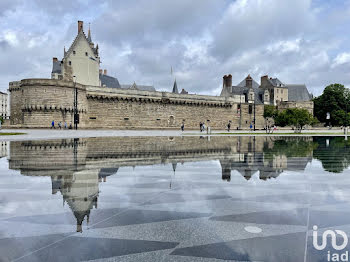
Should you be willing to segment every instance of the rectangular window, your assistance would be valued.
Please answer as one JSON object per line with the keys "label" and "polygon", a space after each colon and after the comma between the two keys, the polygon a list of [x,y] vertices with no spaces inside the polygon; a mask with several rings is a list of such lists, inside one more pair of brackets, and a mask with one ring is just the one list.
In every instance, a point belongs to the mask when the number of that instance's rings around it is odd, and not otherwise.
{"label": "rectangular window", "polygon": [[77,52],[73,50],[73,55],[77,54],[75,53]]}
{"label": "rectangular window", "polygon": [[85,55],[88,56],[88,52],[85,52]]}
{"label": "rectangular window", "polygon": [[241,105],[237,105],[237,113],[239,113],[241,109]]}
{"label": "rectangular window", "polygon": [[71,62],[70,60],[69,63],[70,67],[72,63]]}
{"label": "rectangular window", "polygon": [[249,114],[252,114],[253,109],[252,111],[252,105],[249,105]]}

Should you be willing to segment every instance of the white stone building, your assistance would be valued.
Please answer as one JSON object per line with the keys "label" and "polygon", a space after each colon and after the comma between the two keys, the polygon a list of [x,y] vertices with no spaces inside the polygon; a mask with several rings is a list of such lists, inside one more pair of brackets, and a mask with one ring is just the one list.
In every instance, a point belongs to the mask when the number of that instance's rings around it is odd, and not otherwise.
{"label": "white stone building", "polygon": [[8,98],[8,94],[6,93],[0,92],[0,116],[4,119],[8,119],[9,117],[9,111]]}
{"label": "white stone building", "polygon": [[92,41],[90,28],[89,27],[87,37],[84,32],[83,21],[78,21],[78,32],[73,42],[67,52],[64,48],[64,56],[62,60],[58,60],[55,56],[53,59],[53,65],[51,75],[51,79],[61,79],[69,81],[74,81],[73,76],[75,76],[75,81],[78,83],[89,86],[96,86],[113,88],[130,89],[149,91],[155,91],[153,86],[131,84],[125,85],[120,85],[117,78],[107,75],[107,70],[100,69],[100,61],[98,44],[95,45]]}

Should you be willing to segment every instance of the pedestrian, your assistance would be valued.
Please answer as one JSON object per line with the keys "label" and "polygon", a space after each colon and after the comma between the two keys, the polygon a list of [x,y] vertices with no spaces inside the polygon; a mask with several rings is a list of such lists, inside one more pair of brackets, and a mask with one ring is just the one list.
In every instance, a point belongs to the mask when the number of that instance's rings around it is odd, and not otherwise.
{"label": "pedestrian", "polygon": [[72,123],[70,123],[69,128],[70,129],[72,129]]}
{"label": "pedestrian", "polygon": [[51,127],[51,129],[55,129],[55,124],[54,120],[52,120]]}
{"label": "pedestrian", "polygon": [[230,131],[231,125],[230,121],[227,126],[227,129],[229,133]]}
{"label": "pedestrian", "polygon": [[202,124],[202,131],[204,132],[206,128],[205,124],[203,122]]}
{"label": "pedestrian", "polygon": [[61,127],[61,122],[58,123],[58,128],[61,129],[62,125]]}
{"label": "pedestrian", "polygon": [[252,122],[250,125],[250,131],[252,131],[253,125],[252,127]]}
{"label": "pedestrian", "polygon": [[67,122],[65,120],[64,125],[64,129],[67,129]]}
{"label": "pedestrian", "polygon": [[201,121],[199,125],[200,125],[200,132],[202,132],[202,127],[203,125]]}
{"label": "pedestrian", "polygon": [[184,132],[184,123],[182,123],[181,128],[182,132]]}

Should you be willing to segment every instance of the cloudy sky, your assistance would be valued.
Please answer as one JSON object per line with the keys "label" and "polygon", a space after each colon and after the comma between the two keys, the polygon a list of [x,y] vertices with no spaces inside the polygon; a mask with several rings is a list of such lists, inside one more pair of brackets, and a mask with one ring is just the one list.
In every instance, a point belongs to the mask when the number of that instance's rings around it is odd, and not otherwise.
{"label": "cloudy sky", "polygon": [[63,58],[63,47],[69,48],[77,32],[77,20],[83,20],[86,33],[90,22],[93,41],[99,44],[102,63],[100,68],[107,69],[109,74],[118,78],[121,84],[136,83],[153,85],[159,90],[171,90],[174,77],[176,77],[179,89],[184,88],[192,93],[219,95],[222,82],[222,76],[229,73],[233,74],[233,84],[239,83],[248,73],[259,83],[261,74],[277,77],[285,83],[305,83],[313,94],[319,95],[325,86],[331,83],[341,83],[350,87],[350,0],[192,0],[135,0],[130,1],[102,0],[89,1],[85,0],[0,0],[0,49],[1,53],[0,66],[0,90],[5,91],[8,87],[8,82],[25,78],[50,78],[53,57]]}

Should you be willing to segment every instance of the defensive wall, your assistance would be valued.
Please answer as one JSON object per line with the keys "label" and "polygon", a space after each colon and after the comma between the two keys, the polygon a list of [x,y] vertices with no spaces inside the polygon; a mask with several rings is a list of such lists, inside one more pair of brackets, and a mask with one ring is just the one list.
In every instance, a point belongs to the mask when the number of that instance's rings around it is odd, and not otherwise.
{"label": "defensive wall", "polygon": [[240,128],[248,129],[255,119],[256,128],[262,129],[264,125],[263,110],[263,105],[256,105],[245,103],[237,103],[233,98],[187,94],[175,94],[167,92],[154,92],[135,90],[128,90],[113,88],[86,86],[63,80],[49,79],[25,79],[23,80],[9,83],[11,116],[10,126],[21,128],[49,128],[52,121],[73,124],[74,108],[74,89],[78,88],[78,110],[80,117],[79,128],[134,129],[179,129],[183,122],[186,129],[198,129],[200,121],[214,129],[224,129],[230,120],[232,129]]}

